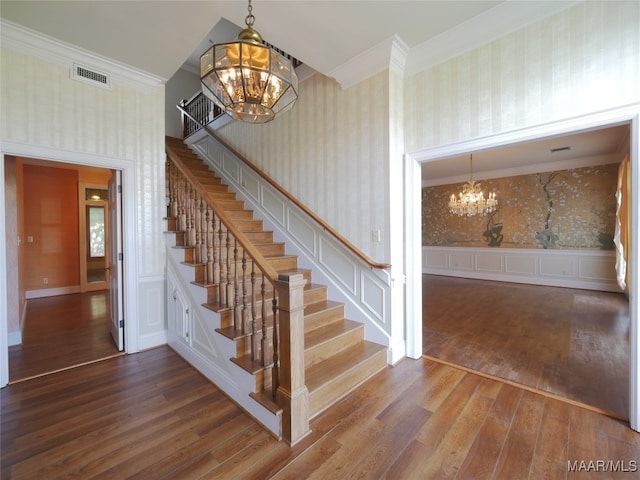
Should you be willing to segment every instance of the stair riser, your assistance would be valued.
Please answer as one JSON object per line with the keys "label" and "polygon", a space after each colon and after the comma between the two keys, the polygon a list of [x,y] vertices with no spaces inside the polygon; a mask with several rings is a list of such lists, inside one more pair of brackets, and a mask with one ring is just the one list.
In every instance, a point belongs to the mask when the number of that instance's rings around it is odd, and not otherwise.
{"label": "stair riser", "polygon": [[364,340],[364,324],[361,327],[344,332],[342,335],[334,337],[330,340],[314,347],[305,349],[305,367],[309,367],[319,362],[324,360],[341,351]]}
{"label": "stair riser", "polygon": [[367,359],[367,360],[355,366],[341,375],[336,376],[332,381],[327,383],[320,388],[309,394],[309,409],[310,417],[313,418],[336,402],[379,371],[386,367],[386,351],[382,350]]}
{"label": "stair riser", "polygon": [[258,250],[262,255],[266,257],[273,256],[285,256],[285,248],[284,244],[280,243],[269,243],[267,244],[259,244],[255,245]]}
{"label": "stair riser", "polygon": [[[230,307],[220,311],[220,322],[221,328],[230,327],[234,325],[234,317],[233,311]],[[262,301],[256,301],[256,319],[257,327],[260,331],[262,327]],[[250,308],[245,319],[245,332],[251,332],[252,314]],[[272,325],[272,309],[271,300],[267,300],[267,324]]]}
{"label": "stair riser", "polygon": [[[268,367],[252,373],[255,377],[255,384],[254,391],[259,392],[264,390],[268,391],[271,389],[272,381],[271,369],[272,368]],[[239,367],[244,369],[241,364],[238,363],[235,358],[232,358],[231,361],[239,366]]]}
{"label": "stair riser", "polygon": [[[236,340],[236,356],[240,357],[251,354],[251,347],[252,337],[253,336],[249,335]],[[273,351],[272,333],[273,329],[271,327],[267,329],[267,338],[269,351]],[[261,348],[262,342],[262,331],[258,329],[258,334],[259,348]]]}
{"label": "stair riser", "polygon": [[309,331],[343,319],[344,317],[344,305],[340,305],[335,307],[327,309],[323,311],[315,313],[312,315],[305,315],[305,330]]}
{"label": "stair riser", "polygon": [[[307,385],[310,390],[308,407],[311,416],[316,416],[372,375],[386,366],[386,349],[364,341],[364,325],[344,319],[344,305],[327,299],[327,288],[311,285],[311,271],[302,270],[307,286],[304,291],[304,303],[309,307],[304,318],[308,346],[305,350],[305,370],[308,370]],[[205,262],[213,260],[214,252],[204,245],[186,246],[194,240],[187,238],[187,232],[175,232],[176,245],[183,250],[184,262],[192,267],[194,283],[206,288],[206,308],[218,312],[220,320],[216,335],[221,335],[235,342],[236,357],[229,360],[254,376],[255,386],[251,380],[249,387],[254,386],[255,392],[271,392],[272,366],[264,367],[250,358],[252,341],[251,328],[255,320],[256,338],[261,347],[262,331],[261,272],[256,270],[251,283],[251,262],[247,259],[243,270],[242,263],[243,250],[239,248],[234,256],[235,241],[228,248],[225,233],[221,246],[215,245],[215,253],[220,265],[219,285],[204,285],[205,273],[209,267]],[[263,222],[255,219],[252,211],[246,209],[245,205],[192,151],[176,140],[167,140],[168,145],[179,155],[208,198],[212,199],[223,212],[278,272],[298,271],[297,257],[286,255],[284,244],[273,241],[273,232],[263,232]],[[264,297],[269,355],[272,355],[273,327],[272,285],[267,284]],[[233,307],[220,307],[221,299],[226,298],[228,305],[250,303],[253,296],[258,304],[243,311],[241,306],[234,314]],[[245,325],[245,334],[236,331],[233,327],[236,313]],[[176,231],[179,224],[178,219],[167,218],[168,231]],[[233,285],[226,285],[227,278],[236,282],[236,277],[244,291],[235,293]],[[181,269],[183,276],[189,269]],[[251,291],[253,285],[255,296]]]}
{"label": "stair riser", "polygon": [[[304,290],[304,300],[306,306],[310,304],[327,300],[327,288],[318,286],[318,287],[309,288]],[[310,278],[306,280],[308,285],[310,284]]]}

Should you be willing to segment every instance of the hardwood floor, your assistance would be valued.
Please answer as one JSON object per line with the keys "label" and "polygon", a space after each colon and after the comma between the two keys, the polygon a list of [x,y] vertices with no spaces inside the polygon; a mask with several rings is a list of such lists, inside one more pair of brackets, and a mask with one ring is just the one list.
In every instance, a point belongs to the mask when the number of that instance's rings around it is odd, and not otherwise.
{"label": "hardwood floor", "polygon": [[517,284],[428,275],[423,275],[423,352],[429,356],[592,406],[619,417],[628,418],[629,346],[629,303],[623,294]]}
{"label": "hardwood floor", "polygon": [[[424,358],[417,360],[406,359],[382,371],[311,423],[312,433],[292,449],[256,424],[213,385],[166,346],[137,354],[118,357],[10,385],[1,390],[1,478],[6,479],[174,479],[374,479],[517,479],[632,478],[640,457],[640,436],[620,420]],[[590,462],[608,462],[596,472],[584,473]]]}
{"label": "hardwood floor", "polygon": [[104,290],[93,292],[55,296],[28,300],[23,337],[23,344],[9,347],[9,381],[13,382],[110,357],[119,354],[110,334],[109,303],[109,292]]}

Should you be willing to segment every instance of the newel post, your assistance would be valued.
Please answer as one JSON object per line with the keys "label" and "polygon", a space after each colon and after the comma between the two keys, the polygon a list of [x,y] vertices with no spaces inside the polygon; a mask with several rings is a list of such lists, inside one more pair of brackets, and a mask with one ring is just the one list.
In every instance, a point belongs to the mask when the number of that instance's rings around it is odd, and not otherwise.
{"label": "newel post", "polygon": [[283,410],[282,427],[284,440],[293,445],[310,433],[309,424],[308,391],[305,383],[304,360],[304,295],[303,291],[306,281],[301,273],[285,273],[279,275],[276,285],[278,297],[279,335],[280,339],[279,350],[280,367],[279,372],[279,385],[276,392],[276,402]]}

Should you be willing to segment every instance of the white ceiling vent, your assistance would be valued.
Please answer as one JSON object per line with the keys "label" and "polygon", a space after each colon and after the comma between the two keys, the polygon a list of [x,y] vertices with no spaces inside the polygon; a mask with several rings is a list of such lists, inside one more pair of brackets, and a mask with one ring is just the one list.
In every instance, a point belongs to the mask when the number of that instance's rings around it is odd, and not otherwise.
{"label": "white ceiling vent", "polygon": [[74,63],[72,73],[72,77],[73,79],[87,83],[104,88],[111,88],[109,75],[103,72],[99,72],[92,68]]}

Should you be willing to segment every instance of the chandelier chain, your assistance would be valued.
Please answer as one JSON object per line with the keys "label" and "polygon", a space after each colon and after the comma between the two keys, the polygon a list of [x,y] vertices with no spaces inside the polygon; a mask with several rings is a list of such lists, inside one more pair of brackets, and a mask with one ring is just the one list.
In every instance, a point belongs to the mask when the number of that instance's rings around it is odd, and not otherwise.
{"label": "chandelier chain", "polygon": [[248,12],[249,12],[245,19],[245,23],[248,27],[252,27],[255,21],[255,17],[252,13],[252,9],[251,0],[248,0]]}

